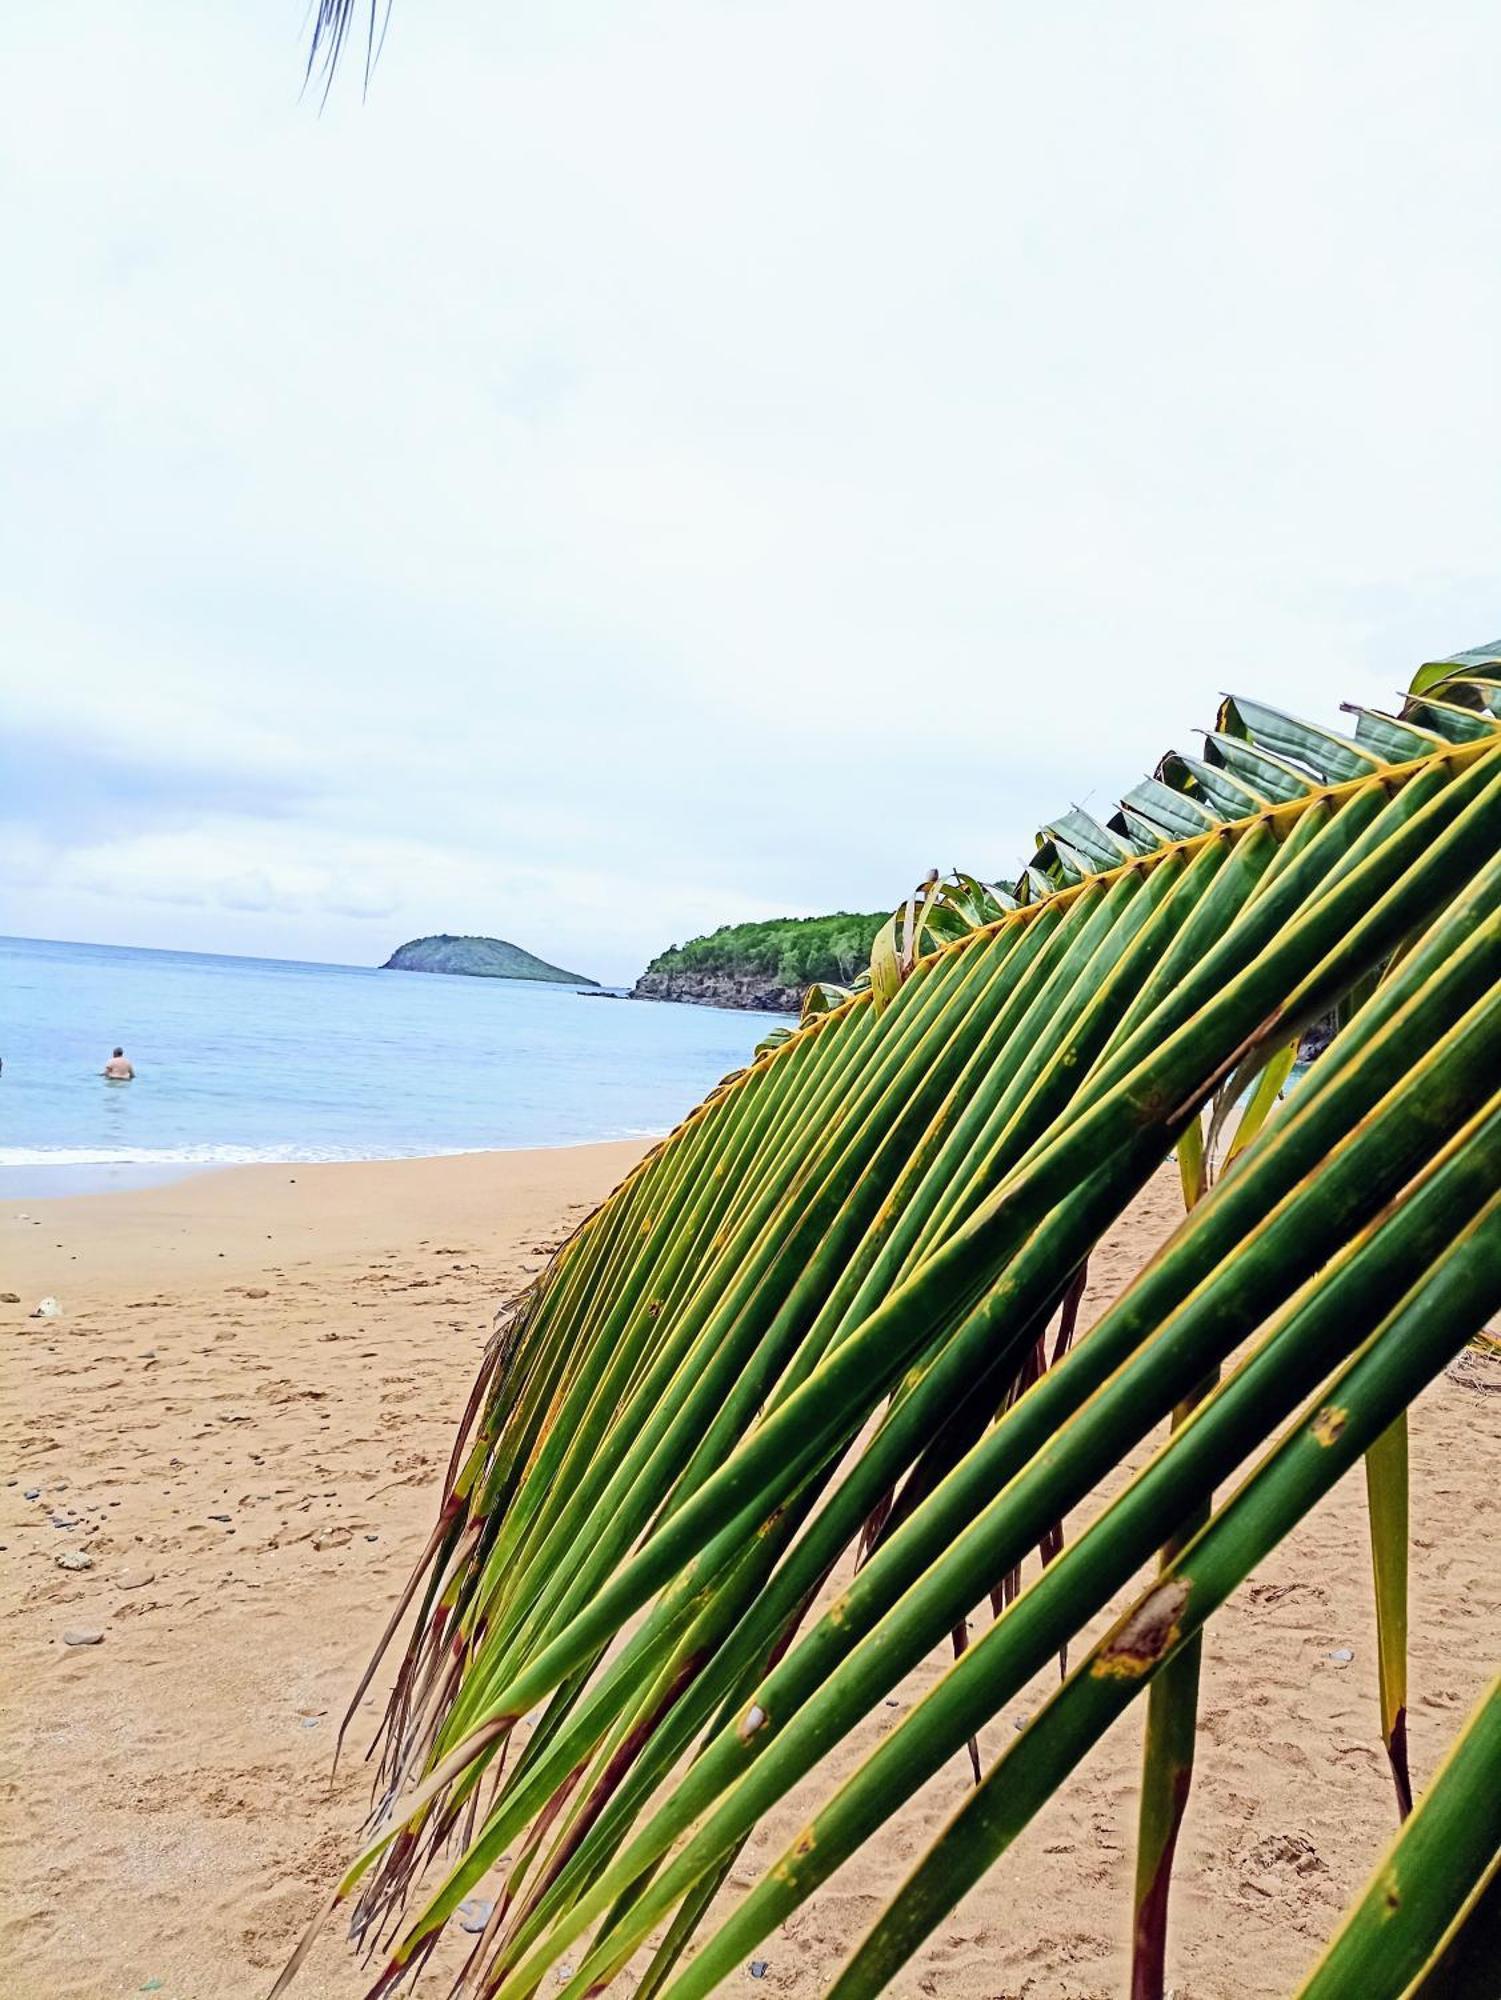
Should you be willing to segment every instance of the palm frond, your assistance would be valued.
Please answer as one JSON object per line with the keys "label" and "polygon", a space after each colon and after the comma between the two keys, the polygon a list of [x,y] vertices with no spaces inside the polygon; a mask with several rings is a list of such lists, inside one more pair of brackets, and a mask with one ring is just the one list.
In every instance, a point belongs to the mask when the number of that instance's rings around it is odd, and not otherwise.
{"label": "palm frond", "polygon": [[[1455,1241],[1442,1221],[1426,1243],[1433,1260],[1390,1314],[1374,1303],[1378,1324],[1349,1360],[1305,1405],[1290,1431],[1181,1555],[1103,1637],[949,1825],[831,1991],[841,2000],[878,1992],[945,1912],[1021,1830],[1113,1720],[1187,1645],[1252,1568],[1333,1485],[1459,1347],[1477,1298],[1493,1294],[1501,1244],[1501,1193],[1495,1192],[1501,1153],[1500,1096],[1470,1129],[1488,1140],[1482,1164],[1470,1147],[1457,1147],[1432,1176],[1406,1216],[1403,1234],[1420,1238],[1419,1205],[1438,1220],[1458,1175],[1479,1205],[1475,1220]],[[1316,1382],[1343,1293],[1359,1295],[1378,1268],[1390,1276],[1392,1245],[1383,1253],[1372,1245],[1341,1260],[1342,1287],[1316,1287],[1142,1474],[1092,1533],[1112,1541],[1153,1492],[1183,1478],[1188,1457],[1209,1453],[1234,1434],[1233,1406],[1270,1389],[1283,1416],[1282,1388],[1301,1361],[1304,1382]],[[1445,1870],[1450,1915],[1495,1854],[1482,1837],[1467,1869]],[[1495,1718],[1482,1710],[1480,1744],[1487,1766],[1494,1762]],[[1292,1371],[1273,1362],[1279,1333],[1299,1350]],[[1369,1984],[1330,1983],[1328,1994],[1370,1993]],[[879,1779],[869,1766],[846,1791]],[[852,1812],[846,1796],[822,1817]],[[683,1991],[705,1991],[702,1976]]]}
{"label": "palm frond", "polygon": [[[708,1990],[1090,1621],[1153,1551],[1188,1533],[1126,1633],[1093,1650],[997,1767],[851,1963],[839,1991],[873,1992],[920,1939],[949,1890],[992,1862],[1020,1821],[1065,1781],[1071,1758],[1193,1635],[1253,1562],[1399,1414],[1493,1308],[1501,1129],[1501,682],[1465,663],[1388,715],[1359,710],[1347,735],[1227,699],[1201,754],[1171,754],[1103,822],[1075,808],[1048,827],[1013,884],[928,879],[895,918],[870,989],[824,1008],[709,1097],[576,1232],[498,1330],[412,1591],[418,1618],[382,1724],[372,1839],[338,1887],[389,1991],[503,1855],[513,1859],[462,1990],[520,2000],[587,1937],[565,1995],[596,1991],[667,1927],[649,1987],[681,2000]],[[1171,1240],[1081,1340],[1041,1371],[1035,1357],[1096,1242],[1223,1092],[1249,1092],[1248,1126]],[[970,1630],[958,1660],[694,1954],[683,1959],[746,1835],[930,1650]],[[1009,1601],[1002,1580],[1219,1369],[1224,1376],[1106,1511]],[[1306,1027],[1356,991],[1368,996],[1291,1095],[1253,1088]],[[1215,1486],[1264,1451],[1230,1502],[1210,1512]],[[442,1875],[412,1916],[402,1909],[440,1855]]]}

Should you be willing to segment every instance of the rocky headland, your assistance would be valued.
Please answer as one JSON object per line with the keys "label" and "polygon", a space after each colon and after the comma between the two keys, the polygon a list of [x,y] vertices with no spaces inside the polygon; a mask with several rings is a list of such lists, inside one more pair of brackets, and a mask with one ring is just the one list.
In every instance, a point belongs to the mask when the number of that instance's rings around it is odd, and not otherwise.
{"label": "rocky headland", "polygon": [[700,1004],[759,1011],[797,1013],[801,1004],[803,985],[783,986],[764,974],[682,969],[674,971],[648,971],[642,974],[631,990],[630,998]]}
{"label": "rocky headland", "polygon": [[859,913],[840,911],[825,916],[769,919],[728,926],[671,947],[652,960],[631,991],[631,998],[685,1002],[760,1011],[797,1013],[807,986],[817,981],[846,985],[868,965],[872,940],[887,918],[887,912]]}

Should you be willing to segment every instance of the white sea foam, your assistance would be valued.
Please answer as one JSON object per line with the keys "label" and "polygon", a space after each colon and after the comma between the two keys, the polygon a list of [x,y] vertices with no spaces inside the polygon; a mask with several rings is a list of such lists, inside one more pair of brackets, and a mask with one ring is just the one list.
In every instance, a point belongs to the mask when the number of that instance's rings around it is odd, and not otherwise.
{"label": "white sea foam", "polygon": [[[157,1148],[58,1147],[54,1148],[0,1147],[0,1169],[14,1168],[200,1165],[204,1166],[343,1163],[383,1158],[455,1157],[490,1151],[532,1150],[529,1146],[500,1145],[493,1147],[425,1147],[408,1153],[375,1155],[351,1149],[291,1145],[267,1148],[225,1144]],[[632,1127],[604,1132],[602,1139],[654,1139],[662,1137],[663,1128]],[[556,1142],[568,1146],[599,1144],[597,1137]]]}
{"label": "white sea foam", "polygon": [[0,1167],[42,1167],[288,1164],[349,1161],[365,1156],[352,1151],[309,1147],[260,1148],[229,1144],[153,1148],[60,1147],[54,1148],[0,1147]]}
{"label": "white sea foam", "polygon": [[[477,1152],[532,1152],[532,1146],[423,1146],[410,1151],[373,1154],[335,1146],[0,1146],[0,1168],[11,1166],[334,1166],[355,1160],[449,1160]],[[630,1126],[591,1138],[572,1138],[553,1143],[562,1146],[591,1146],[612,1140],[661,1138],[662,1127]]]}

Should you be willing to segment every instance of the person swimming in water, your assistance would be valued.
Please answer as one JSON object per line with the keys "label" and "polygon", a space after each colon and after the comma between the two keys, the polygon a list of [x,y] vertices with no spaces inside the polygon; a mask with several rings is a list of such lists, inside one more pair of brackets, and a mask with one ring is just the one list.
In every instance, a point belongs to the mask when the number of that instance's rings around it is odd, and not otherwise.
{"label": "person swimming in water", "polygon": [[103,1069],[102,1074],[106,1079],[116,1081],[128,1081],[134,1078],[133,1066],[125,1056],[122,1048],[116,1047]]}

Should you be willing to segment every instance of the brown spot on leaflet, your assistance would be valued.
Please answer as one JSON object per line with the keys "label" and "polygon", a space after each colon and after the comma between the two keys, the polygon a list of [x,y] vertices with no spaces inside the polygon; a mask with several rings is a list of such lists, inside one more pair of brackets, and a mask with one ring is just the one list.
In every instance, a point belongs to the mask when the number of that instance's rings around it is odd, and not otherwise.
{"label": "brown spot on leaflet", "polygon": [[1139,1677],[1150,1671],[1175,1643],[1192,1587],[1186,1578],[1180,1576],[1163,1580],[1121,1623],[1107,1640],[1091,1671],[1095,1677]]}

